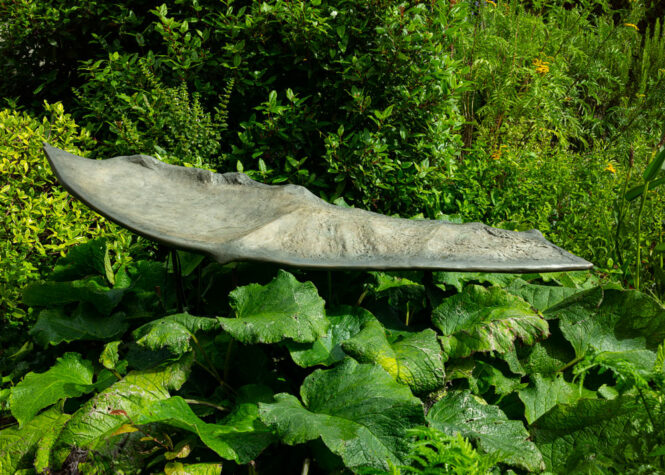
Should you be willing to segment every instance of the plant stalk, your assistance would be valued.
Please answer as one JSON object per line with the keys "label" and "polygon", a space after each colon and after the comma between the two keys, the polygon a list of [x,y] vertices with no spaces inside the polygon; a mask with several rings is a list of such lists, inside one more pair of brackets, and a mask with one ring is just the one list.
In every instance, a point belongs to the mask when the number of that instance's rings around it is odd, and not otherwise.
{"label": "plant stalk", "polygon": [[198,400],[194,399],[184,399],[186,403],[191,404],[198,405],[202,405],[214,408],[222,412],[227,412],[230,410],[229,409],[219,405],[205,401]]}
{"label": "plant stalk", "polygon": [[644,206],[649,186],[650,181],[646,181],[644,186],[644,190],[641,198],[640,207],[638,212],[637,223],[637,238],[636,261],[636,268],[635,285],[635,289],[639,291],[640,287],[640,279],[641,257],[641,223]]}
{"label": "plant stalk", "polygon": [[311,461],[310,458],[305,458],[303,462],[302,471],[301,470],[301,475],[308,475],[310,465]]}

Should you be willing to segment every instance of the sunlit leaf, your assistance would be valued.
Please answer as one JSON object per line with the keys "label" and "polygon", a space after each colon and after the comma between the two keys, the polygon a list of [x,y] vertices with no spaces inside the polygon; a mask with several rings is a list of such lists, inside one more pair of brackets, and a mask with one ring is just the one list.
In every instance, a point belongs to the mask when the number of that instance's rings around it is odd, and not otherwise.
{"label": "sunlit leaf", "polygon": [[54,445],[56,465],[58,468],[68,455],[72,447],[87,449],[96,449],[112,443],[113,433],[142,413],[144,409],[156,401],[169,398],[169,391],[177,389],[185,382],[192,360],[190,356],[185,356],[175,363],[165,367],[142,371],[134,371],[129,373],[121,380],[96,395],[77,410],[67,424]]}
{"label": "sunlit leaf", "polygon": [[571,296],[582,291],[582,289],[561,286],[532,284],[518,278],[513,281],[505,290],[512,294],[520,297],[527,302],[537,310],[542,312],[548,308],[553,306]]}
{"label": "sunlit leaf", "polygon": [[476,285],[471,285],[464,288],[463,292],[446,299],[432,312],[433,324],[442,331],[443,335],[441,339],[444,350],[451,357],[464,357],[476,352],[495,351],[501,353],[513,350],[516,338],[527,344],[533,344],[536,340],[548,334],[548,323],[523,300],[498,287],[487,288]]}
{"label": "sunlit leaf", "polygon": [[191,341],[197,331],[207,331],[215,328],[219,328],[219,324],[217,320],[213,318],[199,317],[190,315],[186,313],[171,315],[154,320],[140,327],[133,332],[133,335],[139,345],[154,350],[165,348],[175,354],[183,354],[191,350]]}
{"label": "sunlit leaf", "polygon": [[497,406],[488,405],[468,392],[456,391],[447,394],[432,406],[427,415],[427,420],[432,427],[450,435],[459,434],[476,442],[479,449],[485,452],[499,455],[504,462],[530,471],[543,470],[544,466],[541,454],[534,444],[528,440],[529,435],[521,421],[510,420]]}
{"label": "sunlit leaf", "polygon": [[[52,408],[34,418],[20,429],[14,426],[0,431],[0,473],[7,474],[13,474],[22,469],[26,469],[34,467],[41,473],[49,465],[49,457],[48,450],[51,446],[54,439],[58,434],[70,416]],[[41,451],[38,447],[42,447]]]}
{"label": "sunlit leaf", "polygon": [[325,335],[329,325],[324,313],[324,301],[318,294],[315,286],[311,282],[299,283],[294,276],[284,271],[280,271],[277,277],[267,285],[252,284],[234,290],[230,295],[231,304],[238,318],[219,318],[222,327],[234,337],[244,343],[272,343],[288,340],[299,342],[311,342]]}
{"label": "sunlit leaf", "polygon": [[41,373],[30,372],[12,389],[9,399],[11,411],[14,416],[19,422],[21,426],[28,422],[42,409],[51,405],[64,398],[78,397],[93,390],[93,368],[91,362],[83,359],[79,353],[66,353],[61,357],[57,359],[55,365],[45,372]]}
{"label": "sunlit leaf", "polygon": [[164,475],[221,475],[223,466],[219,463],[209,463],[185,464],[178,462],[170,462],[164,468]]}
{"label": "sunlit leaf", "polygon": [[431,329],[427,329],[420,332],[402,332],[386,330],[377,320],[372,320],[365,323],[361,331],[352,338],[343,343],[342,347],[346,353],[363,363],[374,363],[383,367],[396,381],[409,386],[414,393],[425,393],[433,391],[443,386],[445,377],[443,353],[435,332]]}
{"label": "sunlit leaf", "polygon": [[525,407],[525,418],[529,424],[533,422],[556,405],[573,403],[582,397],[591,398],[595,397],[595,393],[584,388],[577,384],[570,383],[564,380],[563,376],[546,377],[537,374],[532,376],[532,380],[528,387],[519,390],[518,393]]}
{"label": "sunlit leaf", "polygon": [[292,395],[283,393],[275,396],[276,402],[272,404],[260,404],[261,419],[276,430],[284,443],[294,445],[321,438],[330,450],[341,457],[348,468],[367,466],[386,469],[388,462],[398,463],[404,459],[409,447],[406,429],[424,424],[423,409],[419,400],[413,396],[407,387],[397,383],[381,368],[373,365],[359,364],[348,358],[343,364],[328,370],[317,370],[305,379],[300,391],[302,402]]}
{"label": "sunlit leaf", "polygon": [[255,404],[254,418],[248,423],[236,425],[207,423],[196,416],[185,400],[177,396],[157,401],[145,408],[141,412],[135,419],[136,424],[162,423],[194,433],[200,438],[203,443],[224,459],[236,461],[241,464],[246,463],[258,456],[261,451],[272,442],[272,434],[258,418],[258,408]]}
{"label": "sunlit leaf", "polygon": [[503,286],[511,282],[519,276],[515,274],[483,273],[484,272],[433,272],[434,282],[448,286],[454,287],[458,292],[462,292],[463,289],[467,284],[475,282],[480,283],[488,283],[492,285]]}
{"label": "sunlit leaf", "polygon": [[643,177],[645,181],[650,181],[659,173],[662,168],[665,161],[665,148],[662,148],[655,156],[654,158],[648,165],[643,173]]}

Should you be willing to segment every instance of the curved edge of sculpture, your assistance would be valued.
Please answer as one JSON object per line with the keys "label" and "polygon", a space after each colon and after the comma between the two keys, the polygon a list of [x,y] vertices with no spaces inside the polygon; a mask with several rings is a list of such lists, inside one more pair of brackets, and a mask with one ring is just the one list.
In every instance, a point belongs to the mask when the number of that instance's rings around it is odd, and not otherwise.
{"label": "curved edge of sculpture", "polygon": [[176,248],[208,254],[220,263],[243,260],[262,261],[291,266],[330,269],[407,269],[500,272],[549,272],[591,269],[592,264],[550,243],[536,230],[517,232],[493,228],[480,223],[458,224],[434,220],[413,220],[390,217],[354,208],[344,208],[326,203],[302,187],[294,185],[271,186],[259,183],[240,173],[217,174],[206,170],[169,165],[146,155],[126,156],[100,160],[82,158],[44,143],[44,150],[50,165],[60,183],[74,196],[103,216],[143,236]]}

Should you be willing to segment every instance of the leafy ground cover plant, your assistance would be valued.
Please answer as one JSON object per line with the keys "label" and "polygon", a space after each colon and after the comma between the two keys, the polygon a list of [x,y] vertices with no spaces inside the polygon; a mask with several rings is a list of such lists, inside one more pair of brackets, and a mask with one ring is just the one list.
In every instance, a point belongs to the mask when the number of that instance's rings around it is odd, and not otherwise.
{"label": "leafy ground cover plant", "polygon": [[106,241],[98,240],[76,247],[57,263],[47,280],[27,287],[23,301],[40,310],[28,343],[0,359],[2,423],[0,434],[0,468],[3,472],[75,469],[85,473],[184,470],[193,473],[244,473],[249,466],[253,473],[306,470],[376,473],[485,473],[490,470],[570,472],[593,471],[624,473],[639,469],[655,472],[663,469],[663,391],[665,383],[665,309],[648,295],[603,283],[589,273],[511,275],[468,273],[340,273],[288,271],[260,265],[219,265],[182,252],[166,261],[135,260],[114,266],[89,266],[108,255]]}

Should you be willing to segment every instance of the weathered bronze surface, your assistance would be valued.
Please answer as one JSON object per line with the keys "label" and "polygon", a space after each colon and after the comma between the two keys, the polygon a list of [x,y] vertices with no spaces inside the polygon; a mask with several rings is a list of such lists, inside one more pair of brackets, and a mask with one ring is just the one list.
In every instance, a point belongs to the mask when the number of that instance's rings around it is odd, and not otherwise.
{"label": "weathered bronze surface", "polygon": [[301,267],[340,269],[419,269],[500,272],[540,272],[589,269],[592,264],[554,245],[543,238],[539,231],[515,232],[493,228],[480,223],[460,224],[431,220],[413,220],[394,218],[358,209],[344,208],[326,203],[302,187],[293,185],[271,186],[259,183],[240,173],[217,174],[205,170],[168,165],[148,156],[140,155],[99,160],[81,158],[45,144],[44,149],[52,168],[61,184],[84,203],[104,216],[146,237],[174,247],[208,254],[221,263],[239,260],[265,261]]}

